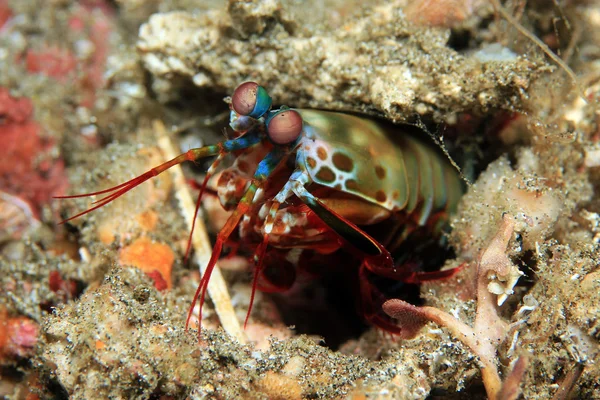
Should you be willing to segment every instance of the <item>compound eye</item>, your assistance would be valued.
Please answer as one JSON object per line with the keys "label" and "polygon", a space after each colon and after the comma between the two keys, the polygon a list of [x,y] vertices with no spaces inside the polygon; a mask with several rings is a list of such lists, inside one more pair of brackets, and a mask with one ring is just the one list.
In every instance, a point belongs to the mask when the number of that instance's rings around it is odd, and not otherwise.
{"label": "compound eye", "polygon": [[263,87],[254,82],[245,82],[237,87],[234,92],[232,98],[232,107],[235,112],[243,116],[249,116],[255,118],[259,118],[265,114],[270,109],[272,102],[271,98]]}
{"label": "compound eye", "polygon": [[279,145],[285,145],[294,142],[300,135],[302,131],[303,125],[302,117],[297,111],[289,109],[281,110],[269,117],[266,123],[267,127],[267,134],[272,142]]}

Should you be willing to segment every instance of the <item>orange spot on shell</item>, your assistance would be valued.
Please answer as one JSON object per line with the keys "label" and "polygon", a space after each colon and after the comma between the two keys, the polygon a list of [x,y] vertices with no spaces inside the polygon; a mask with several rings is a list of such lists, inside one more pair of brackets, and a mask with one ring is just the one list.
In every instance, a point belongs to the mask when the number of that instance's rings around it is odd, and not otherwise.
{"label": "orange spot on shell", "polygon": [[352,191],[359,192],[358,183],[354,180],[348,180],[345,185],[347,189]]}
{"label": "orange spot on shell", "polygon": [[351,172],[354,168],[354,163],[352,159],[346,155],[338,152],[333,155],[332,160],[335,167],[342,171],[347,172]]}
{"label": "orange spot on shell", "polygon": [[119,264],[135,266],[150,276],[155,282],[155,287],[159,290],[169,289],[172,287],[171,272],[175,257],[173,251],[168,245],[160,243],[155,243],[146,237],[140,237],[130,245],[122,249],[119,253]]}
{"label": "orange spot on shell", "polygon": [[327,153],[326,149],[322,147],[318,147],[317,150],[317,155],[319,158],[320,159],[324,161],[327,159]]}
{"label": "orange spot on shell", "polygon": [[385,193],[381,190],[379,190],[378,192],[377,190],[375,197],[378,202],[385,202],[387,199],[387,197]]}
{"label": "orange spot on shell", "polygon": [[319,169],[319,170],[316,175],[316,178],[323,182],[325,182],[330,183],[335,181],[335,174],[329,167],[325,166],[324,166]]}
{"label": "orange spot on shell", "polygon": [[386,169],[379,165],[378,164],[375,168],[375,172],[378,178],[380,179],[384,179],[386,176]]}

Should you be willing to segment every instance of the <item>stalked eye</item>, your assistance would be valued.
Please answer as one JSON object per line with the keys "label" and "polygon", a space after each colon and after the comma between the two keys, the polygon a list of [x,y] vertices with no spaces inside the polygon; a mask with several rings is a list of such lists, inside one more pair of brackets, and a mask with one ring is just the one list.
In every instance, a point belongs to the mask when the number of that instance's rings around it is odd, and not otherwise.
{"label": "stalked eye", "polygon": [[232,107],[235,112],[243,116],[249,116],[255,118],[259,118],[265,114],[270,109],[272,102],[271,98],[263,87],[254,82],[245,82],[237,87],[234,92],[232,98]]}
{"label": "stalked eye", "polygon": [[300,115],[297,111],[289,109],[284,109],[273,113],[268,118],[266,122],[269,139],[275,144],[284,145],[292,143],[298,138],[302,131],[303,125],[302,117]]}

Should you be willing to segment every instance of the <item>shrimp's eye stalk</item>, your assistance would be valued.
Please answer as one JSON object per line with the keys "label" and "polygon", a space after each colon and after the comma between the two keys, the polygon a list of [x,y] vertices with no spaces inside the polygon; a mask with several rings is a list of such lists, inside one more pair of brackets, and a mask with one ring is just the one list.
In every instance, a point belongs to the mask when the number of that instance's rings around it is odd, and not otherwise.
{"label": "shrimp's eye stalk", "polygon": [[301,116],[297,111],[290,109],[284,109],[274,112],[272,112],[266,120],[267,132],[269,138],[274,144],[281,145],[285,145],[290,144],[297,140],[302,132],[303,126],[303,121]]}
{"label": "shrimp's eye stalk", "polygon": [[265,89],[254,82],[245,82],[237,87],[234,92],[232,98],[232,107],[235,112],[243,116],[249,116],[257,119],[267,113],[271,106],[272,100]]}

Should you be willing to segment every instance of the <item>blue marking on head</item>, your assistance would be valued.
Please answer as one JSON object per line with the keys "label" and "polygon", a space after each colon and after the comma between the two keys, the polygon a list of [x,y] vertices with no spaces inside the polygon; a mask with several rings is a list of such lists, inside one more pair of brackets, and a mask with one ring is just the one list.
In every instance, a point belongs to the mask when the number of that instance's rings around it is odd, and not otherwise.
{"label": "blue marking on head", "polygon": [[256,99],[256,103],[253,110],[249,115],[249,116],[257,119],[264,115],[264,114],[268,112],[272,104],[272,98],[268,94],[266,90],[262,86],[258,86],[257,91]]}

